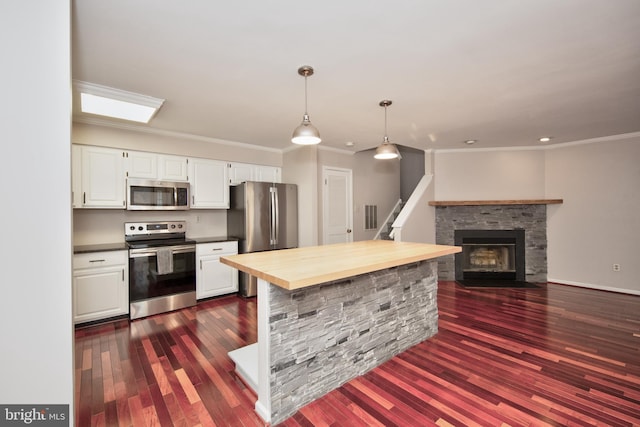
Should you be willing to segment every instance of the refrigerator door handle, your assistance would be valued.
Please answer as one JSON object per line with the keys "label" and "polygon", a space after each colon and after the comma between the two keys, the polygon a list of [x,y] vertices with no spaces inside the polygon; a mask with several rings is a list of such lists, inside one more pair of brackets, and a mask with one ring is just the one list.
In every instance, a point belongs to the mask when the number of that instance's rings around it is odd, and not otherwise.
{"label": "refrigerator door handle", "polygon": [[270,218],[271,222],[270,231],[270,244],[273,245],[277,244],[277,213],[278,215],[277,206],[277,188],[273,187],[269,187],[270,195]]}
{"label": "refrigerator door handle", "polygon": [[279,215],[279,195],[278,188],[276,187],[272,187],[274,188],[275,200],[275,205],[274,203],[275,208],[274,231],[274,243],[275,245],[279,244],[279,228],[280,224]]}

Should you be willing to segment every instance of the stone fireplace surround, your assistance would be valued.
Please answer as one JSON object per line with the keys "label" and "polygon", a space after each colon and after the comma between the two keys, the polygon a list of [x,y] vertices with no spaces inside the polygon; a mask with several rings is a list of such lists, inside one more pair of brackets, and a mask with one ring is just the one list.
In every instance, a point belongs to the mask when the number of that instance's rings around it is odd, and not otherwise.
{"label": "stone fireplace surround", "polygon": [[[436,209],[436,243],[444,245],[454,245],[454,230],[502,230],[525,229],[525,259],[526,281],[536,283],[547,282],[547,261],[546,204],[497,204],[493,202],[489,204],[472,204],[444,205],[443,202],[434,202]],[[449,255],[438,260],[438,276],[440,280],[455,280],[455,259],[453,255]]]}

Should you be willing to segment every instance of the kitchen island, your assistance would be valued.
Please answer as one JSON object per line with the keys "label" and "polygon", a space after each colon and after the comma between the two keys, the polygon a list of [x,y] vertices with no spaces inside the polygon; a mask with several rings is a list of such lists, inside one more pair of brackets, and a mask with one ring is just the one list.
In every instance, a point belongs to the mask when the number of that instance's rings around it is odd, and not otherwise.
{"label": "kitchen island", "polygon": [[303,406],[356,377],[363,374],[410,347],[434,335],[437,331],[437,271],[436,258],[460,252],[460,247],[417,243],[377,240],[244,254],[222,257],[221,262],[258,278],[258,342],[228,353],[236,364],[236,371],[257,394],[256,411],[266,422],[277,424],[293,414]]}

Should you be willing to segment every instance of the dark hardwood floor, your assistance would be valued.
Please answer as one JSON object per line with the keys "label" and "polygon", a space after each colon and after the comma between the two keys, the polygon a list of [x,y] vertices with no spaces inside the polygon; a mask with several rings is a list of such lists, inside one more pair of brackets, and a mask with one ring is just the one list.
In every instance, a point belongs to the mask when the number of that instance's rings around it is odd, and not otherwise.
{"label": "dark hardwood floor", "polygon": [[[439,334],[308,405],[280,425],[285,426],[418,426],[544,426],[640,426],[640,297],[552,284],[544,285],[539,289],[464,289],[452,282],[439,282]],[[76,426],[263,426],[253,409],[256,396],[235,377],[228,351],[256,341],[256,301],[230,296],[207,301],[195,307],[131,322],[121,321],[78,329],[75,334]]]}

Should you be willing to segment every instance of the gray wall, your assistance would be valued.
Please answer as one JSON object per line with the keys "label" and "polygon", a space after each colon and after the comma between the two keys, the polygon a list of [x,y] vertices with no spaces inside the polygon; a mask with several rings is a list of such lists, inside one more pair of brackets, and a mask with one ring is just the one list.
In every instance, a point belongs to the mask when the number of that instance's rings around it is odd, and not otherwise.
{"label": "gray wall", "polygon": [[398,145],[398,148],[401,154],[400,165],[400,197],[405,203],[409,198],[413,191],[425,173],[425,155],[424,151]]}

